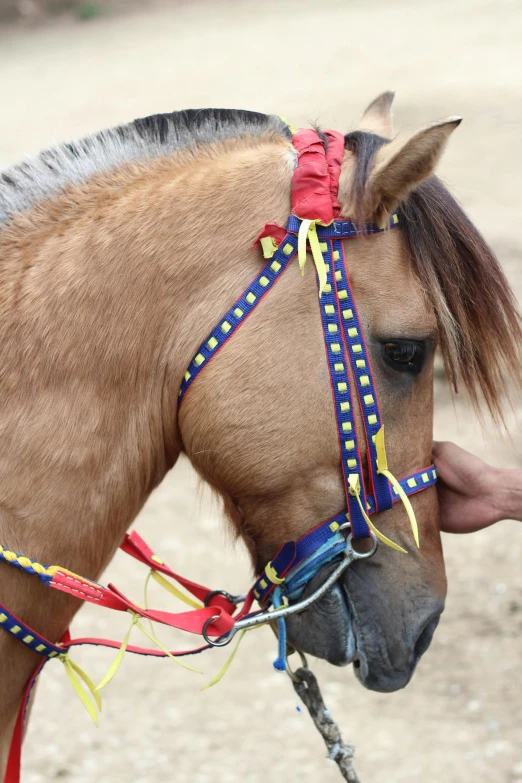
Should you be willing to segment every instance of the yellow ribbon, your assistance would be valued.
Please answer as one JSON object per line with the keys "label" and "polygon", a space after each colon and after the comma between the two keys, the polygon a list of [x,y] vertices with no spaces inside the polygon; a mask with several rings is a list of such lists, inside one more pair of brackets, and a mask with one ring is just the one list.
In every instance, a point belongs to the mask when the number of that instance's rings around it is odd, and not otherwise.
{"label": "yellow ribbon", "polygon": [[141,632],[155,644],[166,656],[172,660],[181,667],[186,669],[195,673],[202,674],[202,672],[192,667],[180,660],[170,652],[167,648],[163,646],[155,636],[156,635],[148,633],[139,621],[139,616],[135,624]]}
{"label": "yellow ribbon", "polygon": [[133,628],[137,623],[139,619],[139,615],[133,614],[131,624],[125,636],[114,660],[107,672],[95,689],[96,693],[103,688],[111,681],[121,664],[130,639],[130,636]]}
{"label": "yellow ribbon", "polygon": [[[151,568],[145,580],[144,591],[144,608],[149,610],[148,597],[148,588],[150,580],[155,572]],[[154,634],[154,629],[152,621],[148,618],[148,623],[152,634]],[[153,558],[156,556],[152,556]]]}
{"label": "yellow ribbon", "polygon": [[203,673],[179,660],[168,649],[162,645],[156,637],[153,632],[149,633],[141,624],[139,615],[128,610],[132,615],[132,619],[131,624],[125,636],[114,660],[107,672],[100,682],[94,690],[97,692],[104,688],[114,677],[123,660],[126,649],[127,649],[132,631],[135,626],[163,652],[168,657],[187,670],[200,674]]}
{"label": "yellow ribbon", "polygon": [[[70,659],[67,652],[58,656],[64,665],[67,676],[80,700],[91,717],[96,726],[98,725],[98,711],[101,711],[102,706],[101,699],[94,684],[85,672],[75,663]],[[88,693],[81,684],[82,680],[88,690]],[[91,694],[92,698],[90,698],[89,693]]]}
{"label": "yellow ribbon", "polygon": [[327,269],[320,247],[316,225],[317,221],[305,219],[301,223],[298,234],[298,260],[301,273],[304,274],[304,268],[306,261],[306,252],[307,240],[309,243],[314,263],[317,271],[319,282],[319,297],[320,297],[327,283]]}
{"label": "yellow ribbon", "polygon": [[227,672],[231,665],[234,659],[238,649],[239,645],[243,638],[245,634],[248,630],[253,630],[253,628],[241,630],[238,636],[238,639],[231,653],[223,666],[220,670],[211,681],[201,688],[202,691],[207,689],[213,686],[219,682],[224,676]]}
{"label": "yellow ribbon", "polygon": [[196,609],[202,608],[203,604],[199,601],[195,600],[181,592],[180,590],[170,583],[159,573],[153,570],[150,575],[158,584],[176,597],[190,606]]}
{"label": "yellow ribbon", "polygon": [[391,548],[406,554],[406,550],[395,543],[380,532],[372,522],[363,507],[360,497],[360,483],[358,474],[350,474],[348,477],[348,481],[350,494],[356,498],[364,519],[369,527],[374,533],[380,541]]}
{"label": "yellow ribbon", "polygon": [[[202,608],[203,604],[187,596],[177,588],[171,584],[159,573],[152,569],[151,569],[146,579],[144,589],[144,606],[147,610],[149,608],[148,599],[148,586],[151,578],[153,579],[162,587],[179,599],[192,607],[197,609]],[[152,623],[149,618],[149,625],[152,636],[154,634],[154,629]],[[151,557],[162,564],[160,560],[155,555]]]}
{"label": "yellow ribbon", "polygon": [[[201,602],[196,601],[184,594],[171,584],[159,573],[152,570],[148,574],[145,586],[145,607],[148,608],[147,591],[147,587],[150,579],[152,578],[159,584],[175,596],[186,603],[195,608],[202,608]],[[201,688],[201,690],[206,690],[219,682],[227,672],[231,665],[234,659],[241,641],[246,631],[252,629],[244,629],[239,633],[238,638],[231,653],[223,666],[211,681],[206,685]],[[150,635],[137,620],[136,624],[145,635],[157,646],[178,664],[189,670],[197,673],[201,673],[200,671],[191,667],[175,658],[166,648],[162,646],[155,636],[151,622],[149,621],[151,628]],[[278,579],[278,583],[284,581]]]}
{"label": "yellow ribbon", "polygon": [[297,128],[286,119],[287,118],[279,114],[279,119],[285,124],[287,125],[293,137],[297,132]]}
{"label": "yellow ribbon", "polygon": [[416,545],[420,549],[418,526],[413,508],[409,499],[398,481],[391,473],[388,468],[384,437],[384,425],[382,425],[375,437],[375,443],[377,454],[377,473],[383,475],[388,479],[399,496],[406,510]]}

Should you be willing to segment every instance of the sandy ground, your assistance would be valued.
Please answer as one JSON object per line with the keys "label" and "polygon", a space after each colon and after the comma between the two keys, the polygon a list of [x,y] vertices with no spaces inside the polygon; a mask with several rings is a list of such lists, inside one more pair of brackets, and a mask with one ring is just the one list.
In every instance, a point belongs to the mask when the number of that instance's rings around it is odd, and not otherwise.
{"label": "sandy ground", "polygon": [[[441,172],[499,254],[518,295],[522,295],[522,242],[520,235],[522,12],[518,0],[462,0],[367,2],[268,0],[262,2],[205,2],[163,3],[144,12],[80,23],[57,22],[36,30],[0,31],[0,167],[55,141],[152,113],[199,106],[235,107],[281,112],[298,125],[316,120],[342,130],[354,125],[364,105],[384,88],[397,89],[397,125],[405,127],[459,113],[465,118],[444,159]],[[201,694],[199,688],[217,671],[225,655],[217,651],[198,660],[206,676],[189,673],[172,663],[127,658],[115,681],[107,688],[101,727],[96,731],[74,697],[59,663],[51,664],[42,679],[25,749],[24,781],[31,783],[60,779],[69,783],[148,783],[153,780],[202,781],[335,781],[339,778],[307,716],[296,711],[296,699],[285,676],[273,673],[274,641],[269,630],[246,636],[231,672],[220,685]],[[358,769],[365,783],[522,782],[520,677],[522,614],[522,528],[509,521],[469,538],[444,538],[450,589],[447,608],[431,647],[407,690],[390,696],[364,692],[350,672],[315,663],[331,711],[357,747]],[[233,546],[221,523],[219,509],[184,461],[155,493],[135,525],[172,566],[197,580],[240,592],[249,582],[249,566],[242,546]],[[522,453],[487,425],[483,434],[464,400],[454,406],[442,385],[436,392],[436,438],[451,438],[504,467],[522,465]],[[84,608],[74,624],[76,634],[121,635],[125,628],[111,617]],[[138,598],[145,572],[117,556],[105,577]],[[76,656],[96,681],[104,673],[112,655],[84,650]]]}

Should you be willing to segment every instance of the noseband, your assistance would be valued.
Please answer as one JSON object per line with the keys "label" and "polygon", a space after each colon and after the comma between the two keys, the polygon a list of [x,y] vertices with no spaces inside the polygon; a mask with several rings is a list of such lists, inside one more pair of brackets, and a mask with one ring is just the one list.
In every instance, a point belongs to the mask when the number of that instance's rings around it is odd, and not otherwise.
{"label": "noseband", "polygon": [[[120,648],[120,654],[125,651],[160,657],[177,657],[228,644],[237,632],[277,620],[279,630],[279,654],[275,668],[286,669],[285,617],[304,610],[324,595],[353,561],[373,555],[378,540],[400,551],[406,551],[382,534],[369,517],[391,508],[396,501],[403,501],[418,546],[418,531],[409,496],[434,485],[438,478],[433,464],[397,481],[388,469],[381,415],[369,356],[346,265],[344,241],[397,228],[399,216],[394,213],[384,227],[369,223],[361,230],[352,221],[339,219],[341,206],[336,199],[345,137],[332,130],[319,135],[315,130],[302,130],[292,136],[297,158],[292,187],[292,213],[285,228],[272,224],[266,226],[258,239],[267,263],[199,347],[184,376],[179,393],[178,408],[202,371],[227,344],[297,256],[303,270],[309,248],[315,265],[319,296],[318,301],[336,420],[346,502],[346,509],[319,524],[299,540],[284,544],[245,596],[234,597],[221,590],[210,590],[173,572],[135,532],[126,536],[120,548],[151,569],[150,574],[166,588],[191,605],[191,611],[172,613],[139,607],[112,585],[102,585],[59,566],[47,566],[0,546],[0,560],[39,578],[46,585],[99,606],[132,613],[133,620],[157,647],[144,648],[104,639],[71,639],[67,632],[58,644],[47,640],[0,604],[0,626],[43,658],[29,683],[18,718],[5,780],[11,783],[18,780],[19,760],[25,705],[34,679],[48,658],[61,658],[73,685],[90,713],[95,715],[100,696],[88,678],[67,656],[74,645],[89,644]],[[139,625],[140,617],[203,636],[207,645],[188,651],[168,651]],[[307,584],[326,564],[339,560],[324,583],[310,595],[302,597]],[[354,550],[353,539],[372,538],[371,549],[364,553]],[[164,579],[165,575],[176,581],[195,598],[189,598]],[[88,701],[77,677],[81,677],[96,702]],[[364,479],[362,451],[366,453],[368,481]],[[359,406],[362,429],[358,428],[354,407]],[[255,598],[263,610],[250,612]]]}

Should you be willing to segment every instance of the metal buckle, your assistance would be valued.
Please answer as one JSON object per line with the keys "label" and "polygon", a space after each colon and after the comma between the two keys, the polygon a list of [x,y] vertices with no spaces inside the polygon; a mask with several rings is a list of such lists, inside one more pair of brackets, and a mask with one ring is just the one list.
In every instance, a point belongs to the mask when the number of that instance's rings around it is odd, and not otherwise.
{"label": "metal buckle", "polygon": [[222,589],[218,589],[209,592],[205,598],[203,602],[205,607],[208,607],[212,598],[217,595],[224,597],[224,598],[235,606],[237,606],[242,603],[246,600],[247,594],[233,595]]}

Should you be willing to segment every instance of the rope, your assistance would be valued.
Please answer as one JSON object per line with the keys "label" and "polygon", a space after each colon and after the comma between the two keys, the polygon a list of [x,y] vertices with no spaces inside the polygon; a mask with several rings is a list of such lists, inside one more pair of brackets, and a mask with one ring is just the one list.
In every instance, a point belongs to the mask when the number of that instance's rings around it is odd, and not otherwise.
{"label": "rope", "polygon": [[[277,626],[278,648],[278,655],[276,659],[273,663],[274,668],[278,671],[286,671],[287,667],[287,645],[286,622],[284,617],[281,617],[276,620]],[[282,591],[279,585],[274,589],[273,600],[273,604],[276,610],[283,605]]]}
{"label": "rope", "polygon": [[324,703],[316,677],[308,667],[303,667],[296,670],[293,674],[292,681],[294,689],[305,705],[328,750],[328,757],[336,763],[344,780],[354,783],[361,783],[352,763],[355,751],[354,746],[343,741],[340,730],[337,724],[332,718]]}

